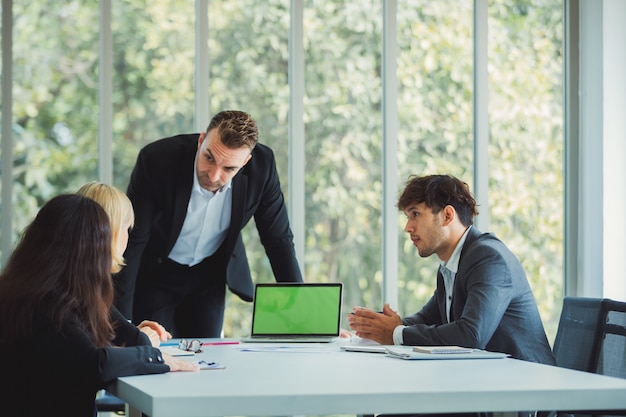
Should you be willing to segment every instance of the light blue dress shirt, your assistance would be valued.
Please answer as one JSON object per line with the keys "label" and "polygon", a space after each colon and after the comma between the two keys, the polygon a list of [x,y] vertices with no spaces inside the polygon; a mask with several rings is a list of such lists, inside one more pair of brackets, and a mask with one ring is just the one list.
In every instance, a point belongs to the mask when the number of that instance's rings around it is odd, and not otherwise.
{"label": "light blue dress shirt", "polygon": [[[450,317],[449,313],[453,295],[454,283],[455,277],[458,270],[458,266],[460,259],[460,254],[469,232],[472,226],[469,226],[466,230],[457,244],[450,258],[447,262],[442,261],[440,264],[439,270],[442,274],[446,293],[446,311],[447,321],[450,322]],[[408,326],[400,325],[394,329],[393,336],[394,345],[399,345],[403,344],[403,337],[402,330]]]}
{"label": "light blue dress shirt", "polygon": [[170,253],[169,258],[180,264],[193,266],[215,253],[225,239],[230,225],[232,208],[232,180],[226,184],[214,193],[200,187],[194,162],[193,184],[192,191],[183,226],[175,244]]}

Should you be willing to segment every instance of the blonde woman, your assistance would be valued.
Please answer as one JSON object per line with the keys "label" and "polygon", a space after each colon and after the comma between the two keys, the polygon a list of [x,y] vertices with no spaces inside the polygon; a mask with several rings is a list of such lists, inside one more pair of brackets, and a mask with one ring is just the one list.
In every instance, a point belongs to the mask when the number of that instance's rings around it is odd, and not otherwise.
{"label": "blonde woman", "polygon": [[[114,274],[119,273],[125,264],[123,256],[128,242],[129,230],[134,224],[134,213],[131,201],[123,192],[113,186],[97,181],[92,181],[82,186],[77,193],[95,201],[104,209],[108,216],[111,224],[112,240],[112,263],[111,272]],[[146,319],[137,326],[140,330],[148,336],[151,342],[154,347],[159,347],[161,341],[165,341],[173,336],[160,324]],[[122,316],[114,306],[112,308],[112,314],[118,314]]]}

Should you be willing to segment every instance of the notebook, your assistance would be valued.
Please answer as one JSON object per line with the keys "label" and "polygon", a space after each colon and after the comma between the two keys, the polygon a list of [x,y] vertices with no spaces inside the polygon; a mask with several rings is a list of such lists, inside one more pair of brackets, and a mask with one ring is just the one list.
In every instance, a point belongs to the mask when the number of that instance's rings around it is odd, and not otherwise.
{"label": "notebook", "polygon": [[425,353],[416,351],[412,346],[387,346],[387,356],[408,360],[425,360],[458,359],[501,359],[510,356],[504,353],[486,351],[478,349],[472,349],[472,351],[468,353]]}
{"label": "notebook", "polygon": [[275,342],[280,343],[303,342],[330,342],[339,338],[341,321],[342,283],[258,283],[255,287],[251,335],[241,342]]}
{"label": "notebook", "polygon": [[361,352],[376,353],[380,353],[387,354],[386,347],[389,345],[382,345],[370,339],[362,338],[357,336],[353,336],[345,344],[340,345],[340,350],[350,352]]}
{"label": "notebook", "polygon": [[374,353],[378,353],[387,354],[387,345],[341,345],[340,350],[348,352],[359,352]]}

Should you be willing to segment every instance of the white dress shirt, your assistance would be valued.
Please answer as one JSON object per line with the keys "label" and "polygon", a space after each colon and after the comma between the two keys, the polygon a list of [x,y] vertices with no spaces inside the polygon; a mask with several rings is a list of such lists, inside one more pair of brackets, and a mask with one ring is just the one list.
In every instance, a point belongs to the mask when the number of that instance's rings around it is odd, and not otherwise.
{"label": "white dress shirt", "polygon": [[200,187],[194,162],[193,186],[183,226],[175,244],[170,253],[169,258],[180,264],[193,266],[215,253],[225,239],[230,225],[232,206],[232,180],[226,184],[214,193]]}
{"label": "white dress shirt", "polygon": [[[450,258],[447,262],[442,261],[440,264],[439,270],[442,274],[446,296],[446,315],[448,323],[450,322],[450,307],[452,302],[453,296],[454,283],[460,259],[460,254],[468,234],[468,233],[472,226],[469,226],[466,230],[457,244]],[[399,345],[403,344],[403,339],[402,330],[408,326],[400,325],[394,329],[393,336],[394,344]]]}

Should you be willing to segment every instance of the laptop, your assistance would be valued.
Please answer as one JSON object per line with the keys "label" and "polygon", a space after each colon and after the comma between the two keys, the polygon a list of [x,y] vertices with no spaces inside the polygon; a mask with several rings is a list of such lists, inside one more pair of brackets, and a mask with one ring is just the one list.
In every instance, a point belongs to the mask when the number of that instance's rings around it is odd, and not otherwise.
{"label": "laptop", "polygon": [[340,333],[342,296],[343,283],[256,283],[253,304],[252,328],[250,337],[242,339],[242,342],[273,342],[282,343],[305,342],[331,342],[337,339]]}

